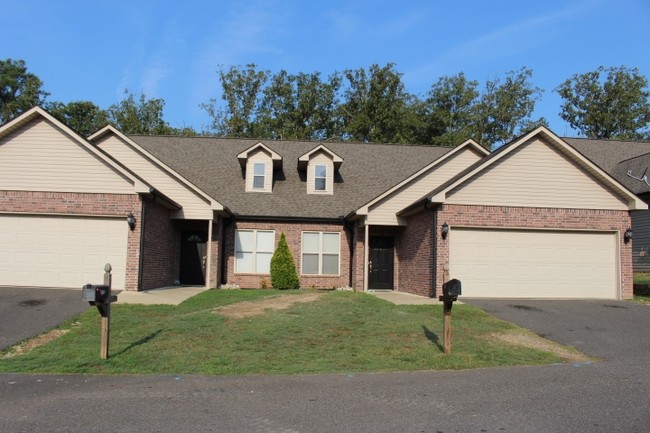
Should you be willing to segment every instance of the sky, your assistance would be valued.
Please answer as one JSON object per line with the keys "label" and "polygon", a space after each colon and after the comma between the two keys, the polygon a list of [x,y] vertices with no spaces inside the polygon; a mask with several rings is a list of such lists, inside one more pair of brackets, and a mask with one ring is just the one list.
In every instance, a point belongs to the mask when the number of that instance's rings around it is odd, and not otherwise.
{"label": "sky", "polygon": [[545,90],[532,117],[546,117],[552,130],[562,136],[578,136],[559,116],[561,99],[554,89],[574,74],[592,71],[601,66],[637,67],[642,75],[650,78],[650,0],[549,0],[533,2],[518,0],[403,0],[398,2],[379,0],[243,0],[107,1],[85,0],[0,0],[0,59],[25,60],[28,70],[42,79],[49,101],[71,102],[88,99],[104,109],[123,99],[126,88],[137,97],[142,92],[149,98],[162,98],[165,102],[164,117],[173,128],[192,127],[198,131],[208,128],[211,119],[200,105],[221,96],[218,70],[251,63],[274,72],[319,72],[325,77],[336,71],[395,63],[409,92],[423,97],[438,78],[463,72],[467,78],[481,82],[504,77],[507,72],[526,67],[533,70],[532,84]]}

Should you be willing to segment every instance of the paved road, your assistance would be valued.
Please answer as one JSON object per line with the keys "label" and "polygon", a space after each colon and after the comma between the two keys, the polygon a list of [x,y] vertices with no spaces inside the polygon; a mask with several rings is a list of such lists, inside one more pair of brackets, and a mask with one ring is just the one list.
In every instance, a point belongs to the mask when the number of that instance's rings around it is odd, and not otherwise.
{"label": "paved road", "polygon": [[[488,307],[519,315],[552,333],[559,339],[567,338],[577,347],[595,349],[590,353],[607,359],[601,363],[565,364],[537,367],[498,368],[464,371],[273,377],[134,376],[22,375],[0,374],[0,432],[278,432],[431,432],[522,432],[539,433],[570,432],[650,432],[650,353],[645,342],[632,340],[633,333],[618,334],[608,330],[608,324],[624,330],[633,327],[648,328],[650,308],[626,303],[613,303],[611,308],[599,303],[578,303],[555,307],[518,302]],[[565,308],[574,312],[575,319],[557,316]]]}
{"label": "paved road", "polygon": [[77,315],[89,308],[88,304],[81,301],[81,290],[49,289],[0,287],[0,350],[4,349],[17,343],[22,340],[39,334],[58,325],[64,321]]}

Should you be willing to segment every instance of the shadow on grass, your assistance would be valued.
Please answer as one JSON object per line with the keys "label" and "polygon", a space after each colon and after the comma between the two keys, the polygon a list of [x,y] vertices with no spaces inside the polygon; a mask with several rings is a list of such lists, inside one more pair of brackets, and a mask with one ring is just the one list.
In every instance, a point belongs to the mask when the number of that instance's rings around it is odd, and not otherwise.
{"label": "shadow on grass", "polygon": [[163,331],[164,330],[160,329],[156,331],[143,338],[132,343],[128,346],[122,350],[118,352],[113,354],[113,356],[115,356],[123,354],[136,347],[144,344],[150,341]]}
{"label": "shadow on grass", "polygon": [[422,324],[422,328],[427,339],[429,340],[437,346],[440,350],[444,352],[444,348],[440,341],[438,335],[433,332],[428,328]]}

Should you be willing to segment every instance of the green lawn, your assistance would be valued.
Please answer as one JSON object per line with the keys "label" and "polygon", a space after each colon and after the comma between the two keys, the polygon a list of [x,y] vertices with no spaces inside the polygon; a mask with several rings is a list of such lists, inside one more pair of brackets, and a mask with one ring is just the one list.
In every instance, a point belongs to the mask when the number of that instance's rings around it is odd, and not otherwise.
{"label": "green lawn", "polygon": [[646,273],[638,272],[633,274],[635,275],[634,276],[633,280],[634,284],[650,284],[650,273]]}
{"label": "green lawn", "polygon": [[397,306],[367,294],[348,292],[327,292],[314,302],[297,304],[285,310],[269,311],[262,315],[240,319],[227,318],[215,311],[218,306],[282,295],[300,295],[306,291],[282,292],[271,290],[210,290],[176,306],[113,305],[112,309],[110,359],[99,360],[100,320],[97,311],[92,309],[62,326],[68,333],[25,354],[7,357],[8,350],[0,354],[0,372],[183,374],[231,375],[236,374],[280,374],[461,369],[517,365],[548,364],[562,361],[555,353],[503,343],[494,335],[507,334],[526,335],[524,331],[468,305],[455,305],[453,309],[453,354],[442,354],[442,308],[438,306]]}

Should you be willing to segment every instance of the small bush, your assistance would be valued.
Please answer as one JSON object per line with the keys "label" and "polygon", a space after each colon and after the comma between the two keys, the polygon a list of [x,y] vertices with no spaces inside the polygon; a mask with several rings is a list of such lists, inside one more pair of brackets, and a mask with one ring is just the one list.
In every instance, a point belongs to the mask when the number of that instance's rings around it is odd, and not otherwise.
{"label": "small bush", "polygon": [[288,247],[284,233],[282,233],[276,250],[272,256],[270,265],[271,277],[271,284],[274,289],[300,289],[300,284],[299,279],[297,274],[293,257]]}

